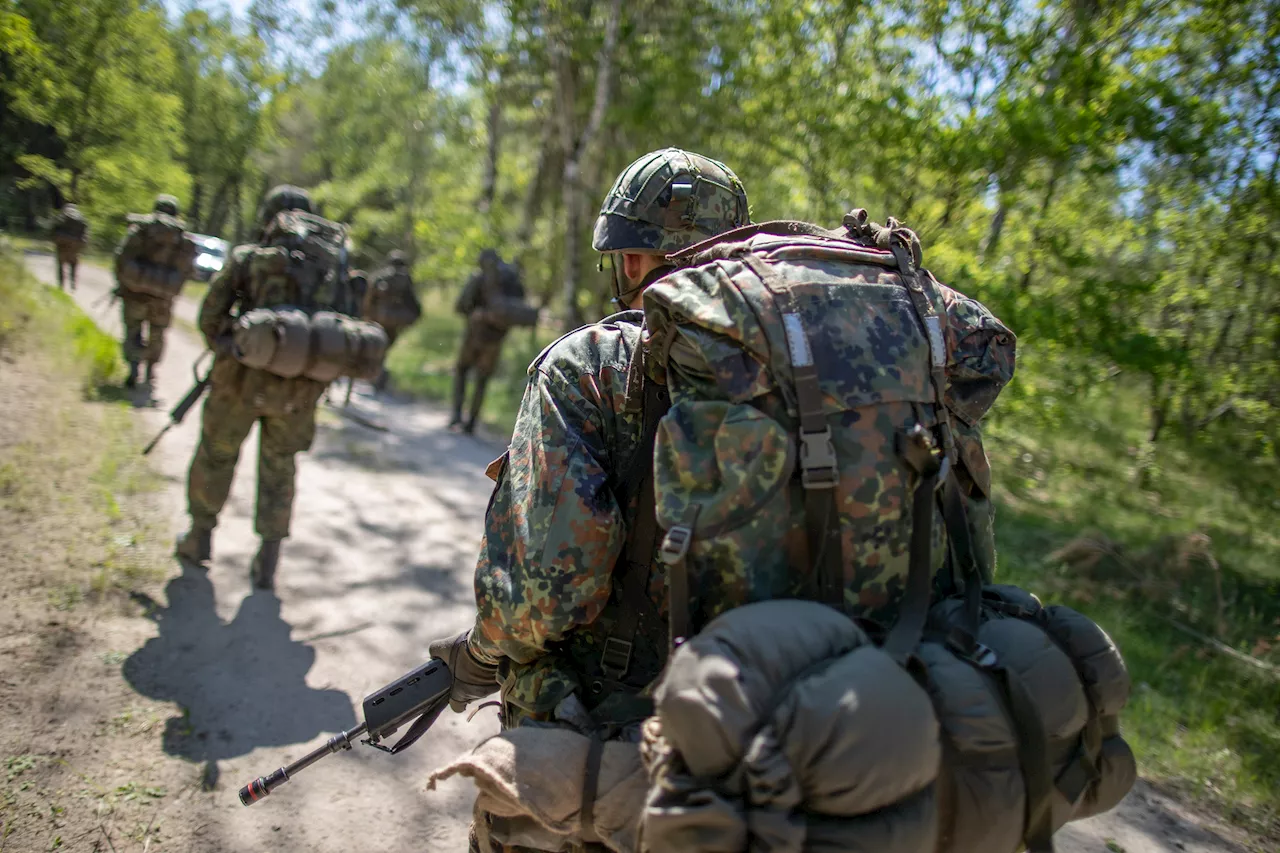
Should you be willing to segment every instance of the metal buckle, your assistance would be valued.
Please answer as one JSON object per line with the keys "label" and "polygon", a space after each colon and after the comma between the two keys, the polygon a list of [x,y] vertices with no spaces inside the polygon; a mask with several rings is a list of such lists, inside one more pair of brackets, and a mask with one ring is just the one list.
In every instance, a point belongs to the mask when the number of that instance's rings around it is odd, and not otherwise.
{"label": "metal buckle", "polygon": [[832,489],[840,482],[836,453],[831,438],[832,434],[829,424],[820,431],[812,432],[800,430],[800,459],[802,486],[806,489]]}
{"label": "metal buckle", "polygon": [[691,528],[681,525],[677,525],[670,528],[666,533],[659,549],[659,557],[666,565],[674,565],[686,557],[690,547],[693,536],[693,532]]}
{"label": "metal buckle", "polygon": [[608,677],[615,680],[622,678],[628,670],[633,646],[632,642],[611,636],[605,640],[600,659],[602,668]]}

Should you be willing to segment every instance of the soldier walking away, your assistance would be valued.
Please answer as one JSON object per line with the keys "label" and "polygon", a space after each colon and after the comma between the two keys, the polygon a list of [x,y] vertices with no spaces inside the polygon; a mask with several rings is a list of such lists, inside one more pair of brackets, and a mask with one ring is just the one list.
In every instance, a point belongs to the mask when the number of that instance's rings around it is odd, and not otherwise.
{"label": "soldier walking away", "polygon": [[[66,289],[63,281],[68,281],[71,290],[76,290],[76,282],[78,259],[88,242],[89,230],[88,224],[76,205],[66,202],[52,220],[51,238],[55,246],[57,281],[60,289]],[[64,278],[64,267],[69,274]]]}
{"label": "soldier walking away", "polygon": [[[407,256],[403,251],[394,250],[387,256],[387,265],[375,273],[369,281],[364,298],[361,316],[382,326],[387,335],[389,348],[401,333],[421,317],[422,311],[420,302],[415,292]],[[379,391],[384,389],[389,378],[385,363],[379,376],[373,385]]]}
{"label": "soldier walking away", "polygon": [[[431,656],[445,659],[456,680],[451,695],[455,710],[496,691],[500,664],[505,674],[501,723],[508,729],[526,720],[549,720],[564,700],[575,695],[597,724],[624,724],[644,719],[652,705],[639,691],[660,671],[666,652],[666,628],[658,616],[663,584],[641,584],[642,608],[623,602],[611,580],[617,566],[633,562],[646,573],[653,559],[652,508],[647,523],[637,515],[638,490],[632,474],[647,469],[644,416],[626,407],[628,370],[640,341],[643,288],[670,271],[665,255],[748,222],[748,202],[742,183],[726,165],[693,153],[670,149],[646,155],[624,171],[606,200],[595,228],[593,247],[611,262],[614,296],[622,312],[568,334],[547,348],[533,363],[509,448],[492,470],[498,483],[488,511],[475,580],[478,615],[472,630],[431,644]],[[642,625],[632,638],[626,672],[617,672],[601,654],[603,644],[627,618],[628,606]],[[490,816],[477,813],[470,850],[512,850],[490,841]],[[474,277],[467,291],[479,289]]]}
{"label": "soldier walking away", "polygon": [[[467,324],[455,368],[452,417],[449,426],[450,430],[473,434],[489,380],[495,372],[507,333],[513,324],[504,315],[503,307],[512,303],[523,306],[525,298],[524,288],[516,269],[502,261],[497,251],[487,247],[479,255],[478,262],[480,269],[470,277],[455,303],[455,311],[467,318]],[[463,412],[468,376],[473,370],[476,378],[467,418],[464,423]]]}
{"label": "soldier walking away", "polygon": [[185,231],[185,223],[180,219],[177,199],[173,195],[161,194],[156,199],[152,213],[148,215],[131,215],[129,228],[116,253],[115,268],[117,283],[115,294],[121,299],[124,331],[123,355],[130,368],[125,385],[131,389],[139,380],[139,365],[143,366],[143,383],[152,386],[154,367],[162,357],[167,329],[171,323],[173,303],[193,269],[197,248]]}
{"label": "soldier walking away", "polygon": [[[341,227],[314,216],[311,196],[301,188],[282,184],[269,191],[262,201],[257,218],[259,232],[254,242],[236,246],[223,269],[213,279],[199,313],[199,330],[215,354],[208,397],[203,405],[201,437],[190,467],[188,486],[190,529],[177,540],[177,555],[198,563],[211,559],[212,532],[229,493],[241,446],[255,423],[260,427],[255,530],[262,542],[250,569],[256,587],[272,590],[282,542],[289,534],[295,490],[295,454],[310,449],[316,429],[316,407],[329,383],[294,374],[293,379],[240,363],[227,341],[238,320],[253,310],[295,306],[311,311],[346,312],[353,309],[340,265],[345,262],[345,246],[339,241],[313,248],[305,243],[323,233],[343,232]],[[304,227],[297,226],[305,215]]]}

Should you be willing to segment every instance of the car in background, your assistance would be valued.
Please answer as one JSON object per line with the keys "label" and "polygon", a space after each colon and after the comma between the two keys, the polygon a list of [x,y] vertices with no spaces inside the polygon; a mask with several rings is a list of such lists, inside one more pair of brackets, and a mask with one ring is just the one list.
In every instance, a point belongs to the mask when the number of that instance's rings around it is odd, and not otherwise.
{"label": "car in background", "polygon": [[196,281],[208,282],[217,271],[221,270],[226,261],[227,253],[230,247],[228,242],[219,238],[207,235],[191,234],[191,238],[198,248],[192,276]]}

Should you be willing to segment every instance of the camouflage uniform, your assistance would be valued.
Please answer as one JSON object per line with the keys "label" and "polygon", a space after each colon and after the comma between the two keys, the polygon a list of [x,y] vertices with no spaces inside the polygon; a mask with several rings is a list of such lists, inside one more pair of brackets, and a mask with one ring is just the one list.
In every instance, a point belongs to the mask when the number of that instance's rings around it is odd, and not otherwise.
{"label": "camouflage uniform", "polygon": [[472,275],[463,289],[455,305],[456,312],[467,317],[467,325],[456,362],[451,427],[461,425],[468,376],[474,370],[476,380],[467,421],[463,429],[468,432],[473,430],[481,408],[489,379],[496,371],[507,329],[492,322],[486,314],[486,295],[494,286],[499,287],[506,296],[524,298],[524,292],[516,270],[501,261],[496,251],[488,248],[480,253],[479,263],[482,268]]}
{"label": "camouflage uniform", "polygon": [[[652,704],[640,691],[657,675],[666,656],[664,572],[652,553],[645,556],[649,610],[636,639],[625,679],[612,681],[601,669],[601,648],[620,615],[623,602],[612,575],[623,554],[640,496],[632,486],[639,466],[647,466],[641,414],[626,407],[628,372],[640,340],[642,311],[626,310],[568,334],[547,348],[530,366],[528,382],[507,453],[489,469],[497,484],[487,514],[475,581],[478,617],[467,639],[467,651],[476,660],[496,665],[502,681],[502,725],[549,719],[562,699],[575,692],[598,724],[625,723],[647,717]],[[625,171],[607,198],[592,242],[597,251],[665,254],[747,222],[747,199],[740,183],[726,165],[671,148],[642,158]],[[480,812],[473,827],[471,849],[527,850],[478,840],[490,818]],[[629,291],[633,295],[670,270],[660,266]],[[615,283],[615,296],[625,303],[627,291]],[[602,845],[585,845],[584,850],[606,850]],[[671,186],[690,188],[688,197]]]}
{"label": "camouflage uniform", "polygon": [[[382,326],[388,337],[388,349],[393,345],[399,334],[415,322],[421,315],[422,311],[409,271],[407,258],[403,252],[396,250],[389,253],[387,266],[377,272],[370,280],[362,303],[361,316]],[[380,389],[386,386],[388,375],[385,365],[374,385]]]}
{"label": "camouflage uniform", "polygon": [[[122,343],[123,358],[130,365],[129,385],[136,381],[138,364],[146,365],[146,381],[150,382],[153,368],[162,358],[167,330],[172,320],[172,299],[132,291],[119,285],[114,293],[120,298],[124,331]],[[134,239],[135,229],[132,225],[117,251],[117,261],[127,260],[143,248],[139,241]],[[177,200],[172,195],[162,194],[156,198],[154,211],[177,218],[179,210]],[[189,276],[190,269],[183,272]]]}
{"label": "camouflage uniform", "polygon": [[[223,340],[238,315],[257,307],[270,307],[281,302],[267,299],[272,305],[255,305],[249,285],[249,259],[258,244],[235,246],[225,266],[214,277],[199,312],[199,328],[209,348],[216,352],[208,397],[203,405],[201,438],[192,461],[188,482],[188,505],[193,530],[179,542],[179,553],[193,559],[209,559],[209,535],[228,496],[241,446],[255,422],[260,426],[255,530],[264,542],[253,569],[259,585],[269,587],[280,541],[289,535],[295,484],[295,454],[309,449],[315,434],[317,405],[327,385],[304,377],[289,379],[242,365],[227,352]],[[261,226],[286,207],[310,210],[309,196],[296,188],[276,188],[266,198],[258,219]],[[263,554],[271,554],[265,579],[259,573]]]}
{"label": "camouflage uniform", "polygon": [[[59,288],[64,288],[64,281],[69,280],[70,289],[74,290],[76,286],[78,259],[88,241],[89,227],[75,204],[65,204],[54,218],[51,230],[51,238],[55,245],[57,280]],[[69,279],[64,278],[64,266],[69,274]]]}

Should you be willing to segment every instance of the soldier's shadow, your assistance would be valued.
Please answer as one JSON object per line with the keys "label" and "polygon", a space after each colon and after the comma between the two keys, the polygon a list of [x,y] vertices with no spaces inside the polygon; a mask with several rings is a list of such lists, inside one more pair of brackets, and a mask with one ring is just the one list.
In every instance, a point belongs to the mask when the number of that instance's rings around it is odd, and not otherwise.
{"label": "soldier's shadow", "polygon": [[150,617],[158,624],[159,633],[125,661],[123,675],[138,692],[158,700],[176,702],[184,711],[166,723],[163,741],[167,753],[205,764],[205,787],[214,787],[218,777],[217,762],[243,755],[259,747],[304,744],[322,734],[352,727],[356,720],[350,698],[339,690],[310,688],[304,680],[316,657],[313,648],[290,638],[290,627],[280,616],[280,602],[272,593],[256,592],[244,600],[232,621],[224,624],[215,611],[213,587],[204,570],[186,563],[183,572],[166,586],[167,607],[142,596]]}

